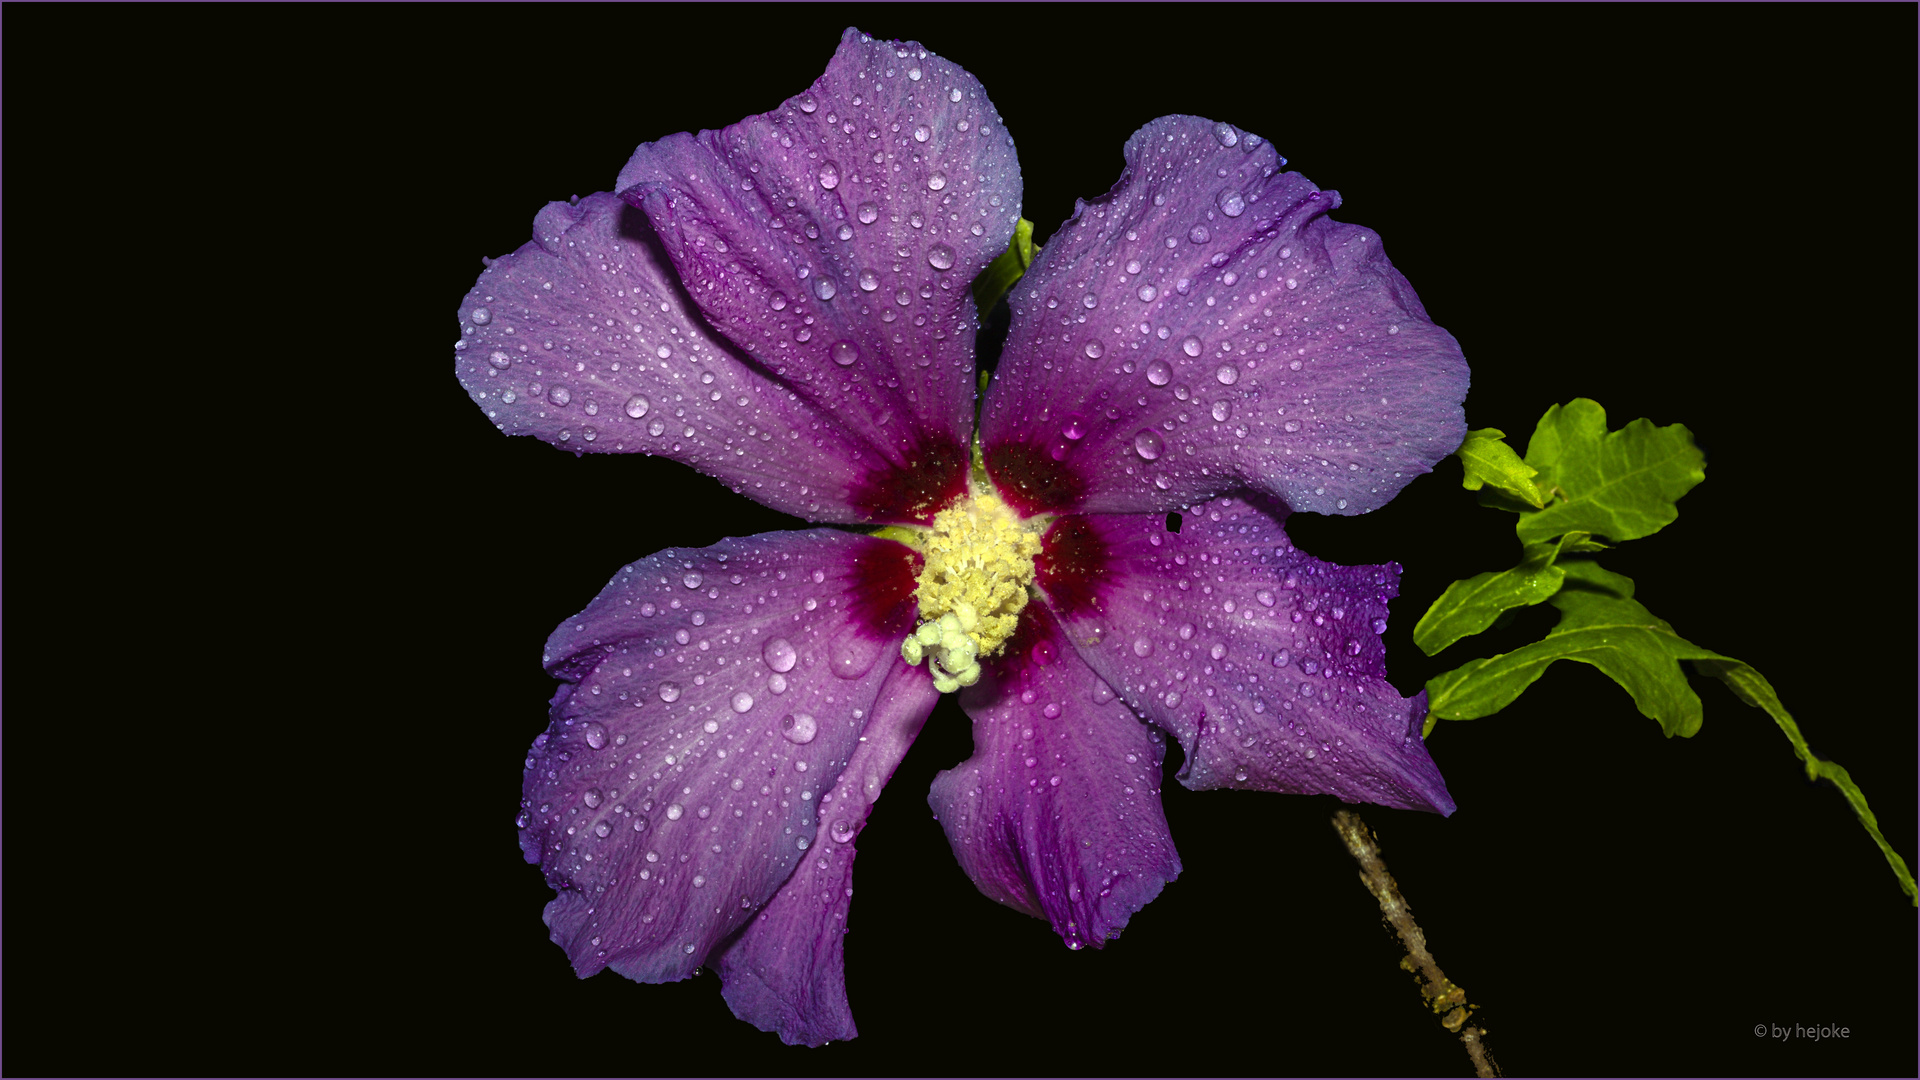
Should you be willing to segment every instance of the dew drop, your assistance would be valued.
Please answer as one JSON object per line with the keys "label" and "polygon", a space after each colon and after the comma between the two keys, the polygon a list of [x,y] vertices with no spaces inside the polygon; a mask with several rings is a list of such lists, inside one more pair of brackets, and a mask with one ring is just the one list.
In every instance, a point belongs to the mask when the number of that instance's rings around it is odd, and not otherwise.
{"label": "dew drop", "polygon": [[833,298],[837,291],[836,287],[829,278],[822,276],[815,279],[814,286],[814,292],[821,301],[829,301]]}
{"label": "dew drop", "polygon": [[862,269],[857,276],[857,283],[860,289],[867,292],[875,291],[879,286],[879,279],[877,273],[870,269]]}
{"label": "dew drop", "polygon": [[1236,192],[1228,192],[1223,197],[1220,204],[1222,212],[1229,218],[1236,218],[1244,212],[1246,206],[1244,198]]}
{"label": "dew drop", "polygon": [[818,725],[814,717],[805,713],[797,713],[784,716],[780,723],[782,735],[789,741],[796,744],[805,744],[811,742],[818,733]]}
{"label": "dew drop", "polygon": [[511,365],[511,357],[506,352],[496,350],[490,355],[489,360],[490,364],[495,368],[504,370]]}
{"label": "dew drop", "polygon": [[1196,225],[1189,233],[1189,239],[1192,243],[1199,244],[1205,244],[1210,238],[1210,231],[1203,225]]}
{"label": "dew drop", "polygon": [[1070,440],[1078,440],[1086,434],[1085,420],[1077,414],[1069,414],[1061,433],[1066,438]]}
{"label": "dew drop", "polygon": [[485,307],[477,307],[470,314],[471,321],[476,325],[484,325],[490,322],[491,318],[491,312]]}
{"label": "dew drop", "polygon": [[1153,642],[1144,637],[1138,637],[1132,644],[1132,650],[1137,657],[1145,658],[1151,655],[1154,650]]}
{"label": "dew drop", "polygon": [[872,224],[878,217],[877,207],[871,202],[861,203],[857,210],[857,218],[863,224]]}
{"label": "dew drop", "polygon": [[658,693],[663,702],[674,703],[681,695],[681,687],[675,682],[667,681],[660,684],[658,688]]}
{"label": "dew drop", "polygon": [[1222,145],[1229,148],[1237,145],[1240,141],[1239,134],[1235,128],[1227,123],[1222,122],[1216,124],[1214,128],[1214,135]]}
{"label": "dew drop", "polygon": [[858,346],[850,340],[835,341],[831,348],[831,354],[834,362],[841,366],[849,366],[854,363],[860,354]]}
{"label": "dew drop", "polygon": [[650,408],[650,401],[643,395],[635,394],[626,401],[624,408],[626,413],[629,417],[637,419],[644,417]]}
{"label": "dew drop", "polygon": [[1216,370],[1216,378],[1222,385],[1232,385],[1238,381],[1240,374],[1236,366],[1232,364],[1223,364]]}
{"label": "dew drop", "polygon": [[834,161],[826,161],[820,166],[817,174],[818,182],[823,189],[832,190],[838,186],[840,178],[838,167]]}
{"label": "dew drop", "polygon": [[845,819],[838,819],[832,825],[830,831],[831,838],[837,843],[846,843],[854,837],[854,829],[851,823]]}
{"label": "dew drop", "polygon": [[927,182],[927,186],[930,190],[937,191],[943,190],[947,185],[947,176],[942,172],[936,171],[929,176]]}
{"label": "dew drop", "polygon": [[549,401],[556,406],[564,407],[571,401],[571,395],[569,390],[563,386],[555,385],[550,390],[548,394]]}
{"label": "dew drop", "polygon": [[604,747],[607,741],[606,730],[604,726],[596,722],[589,721],[584,727],[584,739],[590,747],[597,750]]}
{"label": "dew drop", "polygon": [[667,818],[671,821],[677,821],[684,815],[684,807],[680,804],[676,803],[668,806],[665,811]]}
{"label": "dew drop", "polygon": [[792,670],[797,661],[797,652],[791,643],[785,638],[774,638],[765,643],[762,650],[763,661],[775,672],[782,673]]}
{"label": "dew drop", "polygon": [[1090,310],[1096,308],[1098,304],[1098,298],[1096,294],[1088,293],[1083,296],[1082,301],[1083,307]]}
{"label": "dew drop", "polygon": [[1200,356],[1202,349],[1202,344],[1196,336],[1190,335],[1183,339],[1181,346],[1184,353],[1192,358]]}
{"label": "dew drop", "polygon": [[1150,430],[1141,430],[1134,439],[1134,449],[1141,458],[1151,461],[1157,459],[1163,453],[1164,445],[1158,434]]}
{"label": "dew drop", "polygon": [[930,265],[937,269],[942,271],[950,269],[955,263],[956,258],[954,249],[943,243],[939,243],[932,246],[929,250],[927,258]]}
{"label": "dew drop", "polygon": [[603,802],[603,794],[600,789],[594,788],[589,788],[583,795],[583,801],[588,808],[597,808]]}
{"label": "dew drop", "polygon": [[1149,362],[1146,368],[1146,378],[1153,386],[1165,386],[1170,382],[1172,373],[1171,366],[1165,361],[1158,358]]}
{"label": "dew drop", "polygon": [[1224,399],[1213,403],[1210,410],[1213,418],[1216,422],[1225,422],[1230,418],[1232,411],[1232,404]]}
{"label": "dew drop", "polygon": [[688,589],[698,589],[704,581],[703,577],[700,573],[690,571],[683,575],[682,580],[683,585]]}
{"label": "dew drop", "polygon": [[912,136],[916,142],[924,143],[928,141],[931,135],[930,130],[926,125],[918,125],[913,129]]}
{"label": "dew drop", "polygon": [[743,714],[749,711],[753,706],[754,700],[751,694],[745,691],[738,691],[731,696],[730,703],[735,712]]}

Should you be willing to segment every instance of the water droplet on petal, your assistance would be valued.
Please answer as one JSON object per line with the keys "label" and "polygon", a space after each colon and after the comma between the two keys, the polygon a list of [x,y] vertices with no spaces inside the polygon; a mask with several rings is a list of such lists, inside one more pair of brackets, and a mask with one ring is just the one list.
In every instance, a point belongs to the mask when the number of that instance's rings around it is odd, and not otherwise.
{"label": "water droplet on petal", "polygon": [[1134,447],[1138,455],[1142,458],[1149,461],[1157,459],[1163,453],[1164,445],[1160,437],[1154,432],[1150,430],[1141,430],[1134,439]]}
{"label": "water droplet on petal", "polygon": [[930,248],[928,254],[928,263],[938,270],[948,270],[954,265],[956,256],[954,249],[943,243],[937,243]]}
{"label": "water droplet on petal", "polygon": [[818,731],[817,721],[810,714],[799,713],[785,715],[780,723],[782,735],[788,740],[796,744],[806,744],[814,739]]}
{"label": "water droplet on petal", "polygon": [[1062,435],[1069,440],[1078,440],[1086,434],[1085,420],[1076,414],[1069,414],[1062,430]]}
{"label": "water droplet on petal", "polygon": [[1223,146],[1232,147],[1239,143],[1239,133],[1232,125],[1222,122],[1216,124],[1214,128],[1214,134]]}
{"label": "water droplet on petal", "polygon": [[747,713],[753,706],[754,700],[751,694],[745,691],[738,691],[732,695],[730,702],[731,706],[736,713]]}
{"label": "water droplet on petal", "polygon": [[1165,386],[1171,379],[1172,370],[1170,365],[1163,360],[1156,359],[1148,363],[1146,370],[1146,378],[1153,386]]}
{"label": "water droplet on petal", "polygon": [[626,414],[630,417],[637,419],[645,416],[651,406],[649,400],[643,395],[636,394],[629,398],[624,407]]}
{"label": "water droplet on petal", "polygon": [[797,651],[786,638],[774,638],[765,643],[762,650],[763,661],[775,672],[783,673],[791,670],[797,662]]}
{"label": "water droplet on petal", "polygon": [[1158,291],[1156,287],[1150,284],[1144,284],[1138,289],[1137,294],[1140,300],[1144,302],[1151,302],[1157,297]]}
{"label": "water droplet on petal", "polygon": [[1244,198],[1236,192],[1226,192],[1220,203],[1222,212],[1228,217],[1232,218],[1240,216],[1244,211],[1246,206]]}
{"label": "water droplet on petal", "polygon": [[930,137],[930,129],[924,125],[918,125],[913,130],[912,135],[915,141],[923,143],[928,141]]}
{"label": "water droplet on petal", "polygon": [[470,314],[471,321],[476,325],[484,325],[490,322],[491,318],[491,312],[485,307],[477,307]]}
{"label": "water droplet on petal", "polygon": [[1132,644],[1132,650],[1137,657],[1144,658],[1150,656],[1154,649],[1153,643],[1145,637],[1138,637]]}
{"label": "water droplet on petal", "polygon": [[1203,225],[1197,225],[1189,232],[1189,238],[1192,243],[1199,244],[1205,244],[1210,238],[1210,231]]}
{"label": "water droplet on petal", "polygon": [[870,269],[862,269],[857,276],[857,283],[860,289],[867,292],[875,291],[879,286],[879,279],[877,273]]}
{"label": "water droplet on petal", "polygon": [[592,788],[583,793],[583,802],[590,808],[596,808],[603,802],[603,794],[600,789]]}
{"label": "water droplet on petal", "polygon": [[840,179],[838,168],[836,163],[832,161],[826,161],[819,168],[817,175],[819,184],[823,189],[832,190],[837,187]]}
{"label": "water droplet on petal", "polygon": [[834,343],[830,350],[834,362],[842,367],[852,365],[861,353],[856,344],[849,340],[841,340]]}
{"label": "water droplet on petal", "polygon": [[877,207],[871,202],[861,203],[857,210],[857,218],[863,224],[872,224],[878,217]]}
{"label": "water droplet on petal", "polygon": [[1224,399],[1213,403],[1211,407],[1211,415],[1216,422],[1225,422],[1231,417],[1232,404]]}
{"label": "water droplet on petal", "polygon": [[947,184],[947,176],[942,172],[936,171],[929,176],[927,182],[927,186],[930,190],[937,191],[943,190]]}
{"label": "water droplet on petal", "polygon": [[599,723],[589,721],[584,727],[584,739],[592,749],[599,749],[605,747],[607,740],[605,727]]}
{"label": "water droplet on petal", "polygon": [[1191,357],[1197,357],[1201,354],[1202,344],[1196,336],[1189,335],[1182,340],[1181,347],[1184,353]]}
{"label": "water droplet on petal", "polygon": [[817,297],[823,301],[830,301],[837,292],[837,288],[829,278],[822,276],[815,279],[814,290]]}
{"label": "water droplet on petal", "polygon": [[658,693],[661,699],[665,702],[671,703],[677,700],[681,694],[681,687],[675,682],[667,681],[660,684],[658,688]]}
{"label": "water droplet on petal", "polygon": [[669,820],[676,821],[680,819],[684,813],[684,807],[680,804],[676,803],[668,806],[666,810],[666,815]]}
{"label": "water droplet on petal", "polygon": [[1232,364],[1223,364],[1216,370],[1216,378],[1222,385],[1231,385],[1237,382],[1240,374],[1236,366]]}

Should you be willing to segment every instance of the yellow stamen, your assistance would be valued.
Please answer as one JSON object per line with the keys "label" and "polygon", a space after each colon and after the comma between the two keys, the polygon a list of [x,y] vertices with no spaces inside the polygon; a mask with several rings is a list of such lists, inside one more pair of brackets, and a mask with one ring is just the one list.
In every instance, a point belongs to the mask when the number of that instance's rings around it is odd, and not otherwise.
{"label": "yellow stamen", "polygon": [[936,687],[943,693],[976,683],[981,675],[980,660],[995,656],[1015,630],[1035,575],[1034,558],[1039,552],[1039,522],[1022,522],[993,494],[977,494],[936,515],[930,530],[915,539],[926,560],[915,591],[922,622],[902,645],[902,657],[914,665],[926,658]]}

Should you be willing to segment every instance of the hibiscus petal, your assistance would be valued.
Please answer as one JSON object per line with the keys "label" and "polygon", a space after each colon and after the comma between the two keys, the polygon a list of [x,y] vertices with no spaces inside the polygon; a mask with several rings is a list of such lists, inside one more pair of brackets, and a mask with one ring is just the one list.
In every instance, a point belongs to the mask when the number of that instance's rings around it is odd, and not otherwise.
{"label": "hibiscus petal", "polygon": [[1102,947],[1181,870],[1159,799],[1164,744],[1159,733],[1141,722],[1073,651],[1058,626],[1038,604],[1028,606],[1019,631],[1000,658],[986,662],[981,683],[962,692],[962,704],[973,719],[974,753],[968,760],[936,777],[929,799],[963,868],[985,896],[1049,921],[1071,948]]}
{"label": "hibiscus petal", "polygon": [[856,836],[864,826],[875,800],[905,755],[939,697],[923,671],[895,658],[867,721],[864,734],[835,789],[820,796],[820,821],[813,843],[797,870],[769,903],[717,960],[724,996],[736,1016],[795,1045],[816,1045],[857,1036],[845,989],[843,936],[847,931]]}
{"label": "hibiscus petal", "polygon": [[1282,529],[1285,509],[1225,498],[1190,510],[1175,533],[1162,515],[1103,515],[1061,518],[1044,538],[1037,582],[1083,658],[1131,707],[1180,739],[1187,757],[1178,779],[1191,789],[1230,787],[1296,793],[1330,793],[1344,800],[1450,814],[1455,806],[1419,734],[1426,697],[1403,698],[1386,679],[1382,635],[1401,572],[1397,564],[1342,568],[1297,551]]}
{"label": "hibiscus petal", "polygon": [[799,395],[837,418],[874,450],[860,460],[873,474],[850,498],[874,518],[923,520],[963,491],[972,425],[976,314],[968,283],[1006,246],[1020,211],[1021,180],[1012,143],[980,84],[966,71],[915,43],[879,42],[849,29],[822,79],[778,108],[719,131],[675,135],[640,147],[620,175],[618,188],[651,218],[690,292],[711,323]]}
{"label": "hibiscus petal", "polygon": [[817,796],[835,789],[889,680],[902,676],[896,644],[911,626],[917,556],[900,544],[826,529],[729,540],[703,550],[667,550],[624,568],[587,608],[556,631],[547,644],[547,669],[565,682],[553,699],[551,725],[528,756],[520,840],[528,861],[540,863],[559,896],[546,908],[545,920],[582,978],[607,967],[644,983],[684,979],[773,898],[817,836]]}
{"label": "hibiscus petal", "polygon": [[1127,169],[1111,192],[1077,208],[1010,295],[1013,322],[981,423],[987,463],[1000,488],[1028,511],[1074,509],[1096,512],[1160,512],[1245,485],[1277,495],[1295,510],[1355,514],[1374,509],[1461,444],[1468,370],[1455,339],[1430,322],[1407,281],[1388,263],[1377,234],[1326,218],[1340,198],[1281,168],[1284,162],[1264,140],[1198,117],[1169,115],[1144,126],[1126,145]]}
{"label": "hibiscus petal", "polygon": [[604,192],[572,204],[551,202],[535,219],[535,241],[490,263],[461,305],[462,338],[456,344],[456,374],[475,402],[507,434],[529,434],[573,452],[638,452],[681,461],[770,507],[817,521],[855,522],[870,516],[852,506],[850,494],[866,485],[873,453],[860,438],[711,332],[689,301],[643,214]]}

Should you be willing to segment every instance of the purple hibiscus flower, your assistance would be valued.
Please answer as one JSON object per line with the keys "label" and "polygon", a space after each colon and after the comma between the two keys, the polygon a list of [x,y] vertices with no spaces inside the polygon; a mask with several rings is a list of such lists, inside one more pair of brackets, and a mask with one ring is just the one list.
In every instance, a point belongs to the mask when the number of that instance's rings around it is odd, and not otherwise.
{"label": "purple hibiscus flower", "polygon": [[1260,137],[1198,117],[1163,116],[1129,139],[1121,181],[1062,227],[1010,295],[1011,326],[997,374],[976,411],[974,277],[1007,246],[1021,207],[1015,147],[977,81],[917,44],[873,41],[850,29],[821,80],[774,110],[727,128],[641,145],[609,193],[544,208],[531,243],[491,264],[461,306],[458,378],[496,425],[573,450],[656,454],[684,462],[770,507],[834,526],[664,551],[630,565],[547,642],[546,666],[563,683],[526,763],[520,844],[557,890],[545,920],[582,977],[607,968],[644,982],[679,980],[713,964],[736,1015],[795,1044],[853,1037],[841,966],[855,838],[941,692],[957,692],[974,725],[974,755],[937,779],[930,799],[961,864],[985,895],[1048,920],[1071,947],[1104,944],[1181,869],[1158,800],[1165,731],[1181,741],[1184,785],[1300,792],[1450,814],[1453,804],[1417,733],[1425,705],[1387,683],[1380,640],[1399,567],[1336,567],[1296,551],[1282,528],[1290,510],[1356,515],[1377,507],[1459,444],[1467,366],[1367,230],[1328,219],[1339,200],[1293,172]]}

